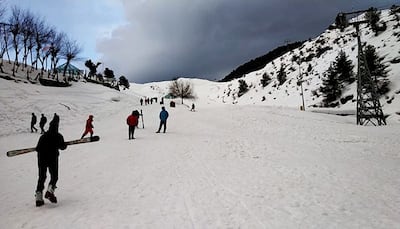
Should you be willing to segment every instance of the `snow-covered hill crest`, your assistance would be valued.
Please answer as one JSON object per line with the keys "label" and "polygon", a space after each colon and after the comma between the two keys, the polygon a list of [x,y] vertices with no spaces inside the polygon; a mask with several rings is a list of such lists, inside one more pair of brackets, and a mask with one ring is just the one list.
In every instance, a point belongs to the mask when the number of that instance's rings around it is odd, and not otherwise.
{"label": "snow-covered hill crest", "polygon": [[[304,96],[306,109],[313,107],[320,107],[323,97],[319,91],[324,74],[332,62],[333,62],[340,51],[344,51],[349,58],[353,62],[355,74],[357,69],[357,39],[355,35],[355,28],[350,26],[342,32],[338,29],[327,30],[319,36],[306,42],[300,47],[289,52],[269,63],[263,69],[244,75],[242,78],[234,80],[221,87],[216,96],[221,102],[237,104],[254,104],[293,107],[299,107],[302,105],[301,93],[301,88],[298,83],[300,74],[303,80]],[[398,120],[400,112],[400,64],[398,60],[400,51],[399,41],[400,28],[395,16],[390,14],[390,10],[385,10],[381,12],[381,22],[387,24],[387,29],[383,32],[376,36],[367,24],[361,24],[361,39],[364,44],[373,45],[376,49],[379,56],[384,58],[383,63],[388,66],[388,78],[390,82],[390,90],[386,95],[381,97],[381,103],[385,114],[389,115],[389,120]],[[353,95],[354,99],[332,110],[345,110],[349,113],[354,113],[356,109],[356,82],[347,86],[343,92],[342,97]],[[244,80],[249,87],[249,91],[240,97],[238,95],[239,80]],[[287,75],[287,80],[280,86],[276,77],[282,65]],[[266,73],[273,79],[267,86],[263,87],[261,83],[262,75]]]}

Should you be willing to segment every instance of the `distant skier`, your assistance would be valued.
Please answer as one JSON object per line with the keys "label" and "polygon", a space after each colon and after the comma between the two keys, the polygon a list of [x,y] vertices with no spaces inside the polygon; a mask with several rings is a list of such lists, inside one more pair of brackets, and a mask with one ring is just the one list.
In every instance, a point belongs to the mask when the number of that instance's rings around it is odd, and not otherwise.
{"label": "distant skier", "polygon": [[135,139],[134,136],[135,128],[138,124],[139,115],[140,115],[138,111],[137,110],[133,110],[131,115],[128,116],[127,120],[127,124],[129,129],[128,130],[129,140],[131,139]]}
{"label": "distant skier", "polygon": [[90,133],[90,137],[94,136],[93,135],[93,127],[94,129],[93,122],[93,117],[94,117],[93,115],[89,115],[89,117],[86,122],[85,130],[81,137],[81,139],[85,137],[86,135],[86,134]]}
{"label": "distant skier", "polygon": [[195,105],[196,104],[192,103],[191,110],[189,111],[195,111]]}
{"label": "distant skier", "polygon": [[155,133],[160,133],[162,127],[164,127],[163,130],[164,134],[166,131],[166,126],[167,120],[169,115],[164,106],[163,106],[161,111],[159,115],[160,121],[160,123],[158,131]]}
{"label": "distant skier", "polygon": [[44,184],[46,180],[46,174],[48,168],[50,175],[50,181],[47,190],[45,194],[45,198],[49,199],[53,203],[57,203],[57,199],[54,193],[58,179],[58,165],[59,149],[65,150],[67,146],[62,135],[58,132],[59,124],[59,117],[55,114],[54,119],[50,122],[48,131],[43,134],[39,139],[38,143],[36,147],[38,162],[38,179],[35,197],[36,201],[36,206],[38,207],[44,205],[43,194]]}
{"label": "distant skier", "polygon": [[41,133],[42,135],[45,131],[44,132],[44,127],[47,122],[47,118],[43,115],[45,114],[41,114],[41,118],[39,124],[39,125],[41,129]]}
{"label": "distant skier", "polygon": [[141,107],[143,104],[143,98],[141,98],[140,101]]}
{"label": "distant skier", "polygon": [[31,123],[31,132],[37,132],[37,128],[35,126],[37,122],[37,118],[35,114],[33,113],[32,112]]}

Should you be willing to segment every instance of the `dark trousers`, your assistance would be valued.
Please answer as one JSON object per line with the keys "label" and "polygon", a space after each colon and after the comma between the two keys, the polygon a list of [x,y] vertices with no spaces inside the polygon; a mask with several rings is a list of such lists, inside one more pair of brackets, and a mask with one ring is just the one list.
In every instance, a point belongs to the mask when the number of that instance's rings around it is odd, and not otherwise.
{"label": "dark trousers", "polygon": [[48,168],[50,175],[50,180],[49,185],[52,185],[55,189],[58,178],[58,157],[50,160],[38,160],[38,168],[39,174],[36,191],[38,192],[38,191],[42,192],[44,188],[44,184],[46,179],[47,168]]}
{"label": "dark trousers", "polygon": [[37,132],[37,129],[34,125],[37,123],[31,123],[31,132]]}
{"label": "dark trousers", "polygon": [[157,132],[160,132],[162,127],[164,127],[163,130],[164,134],[166,131],[166,123],[167,121],[166,120],[164,121],[161,120],[160,123],[159,128]]}
{"label": "dark trousers", "polygon": [[44,133],[45,132],[44,127],[45,124],[40,124],[41,132],[42,133]]}
{"label": "dark trousers", "polygon": [[129,139],[134,139],[135,126],[129,126],[129,134],[128,132],[129,136]]}

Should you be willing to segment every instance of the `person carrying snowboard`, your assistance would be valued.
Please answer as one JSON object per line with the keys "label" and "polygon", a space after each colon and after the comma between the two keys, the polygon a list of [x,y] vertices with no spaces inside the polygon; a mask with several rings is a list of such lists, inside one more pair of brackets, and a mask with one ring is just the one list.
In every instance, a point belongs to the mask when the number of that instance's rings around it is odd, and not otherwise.
{"label": "person carrying snowboard", "polygon": [[37,122],[37,118],[35,114],[33,113],[32,112],[31,125],[31,132],[37,132],[37,128],[35,126]]}
{"label": "person carrying snowboard", "polygon": [[164,127],[163,130],[164,134],[166,131],[166,123],[169,115],[164,106],[163,106],[161,111],[159,115],[160,121],[160,123],[158,131],[155,133],[160,133],[162,127]]}
{"label": "person carrying snowboard", "polygon": [[44,132],[44,127],[47,121],[47,118],[43,115],[45,114],[41,114],[41,118],[39,124],[39,125],[41,129],[41,133],[42,135],[45,131]]}
{"label": "person carrying snowboard", "polygon": [[93,129],[94,127],[92,123],[93,121],[93,115],[89,115],[89,117],[86,122],[85,130],[81,137],[81,139],[85,137],[86,135],[86,134],[90,133],[90,137],[93,137]]}
{"label": "person carrying snowboard", "polygon": [[36,205],[38,208],[44,204],[43,196],[44,182],[45,184],[47,170],[48,168],[51,177],[48,186],[45,196],[49,201],[53,203],[57,203],[57,199],[54,193],[58,179],[58,165],[59,149],[64,150],[68,147],[67,146],[64,140],[63,135],[58,132],[59,126],[59,118],[56,114],[51,122],[50,122],[48,131],[43,134],[39,139],[38,143],[36,147],[38,162],[38,179],[36,191],[35,195]]}
{"label": "person carrying snowboard", "polygon": [[131,139],[135,139],[134,136],[135,127],[138,125],[139,113],[137,110],[133,110],[131,115],[128,116],[127,120],[127,124],[129,129],[128,130],[129,140]]}

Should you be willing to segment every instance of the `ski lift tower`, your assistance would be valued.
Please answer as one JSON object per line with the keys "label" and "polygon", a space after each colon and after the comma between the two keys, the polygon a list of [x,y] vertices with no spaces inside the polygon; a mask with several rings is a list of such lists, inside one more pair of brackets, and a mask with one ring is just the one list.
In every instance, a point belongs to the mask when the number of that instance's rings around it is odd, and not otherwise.
{"label": "ski lift tower", "polygon": [[385,117],[384,116],[377,91],[377,80],[376,76],[372,76],[368,67],[365,54],[363,51],[360,35],[360,24],[367,23],[370,21],[366,20],[360,20],[348,21],[347,18],[348,15],[353,15],[358,16],[363,13],[367,12],[369,10],[361,10],[363,11],[358,11],[346,13],[339,13],[336,20],[337,25],[343,28],[349,25],[353,25],[356,29],[358,48],[358,58],[357,81],[357,113],[356,117],[357,121],[357,125],[362,125],[373,124],[374,126],[381,125],[386,125]]}

